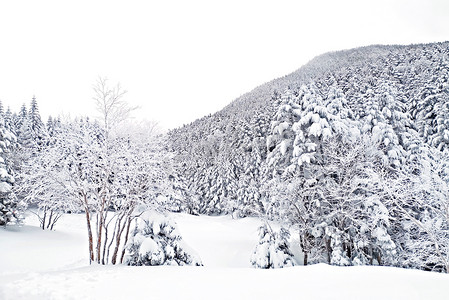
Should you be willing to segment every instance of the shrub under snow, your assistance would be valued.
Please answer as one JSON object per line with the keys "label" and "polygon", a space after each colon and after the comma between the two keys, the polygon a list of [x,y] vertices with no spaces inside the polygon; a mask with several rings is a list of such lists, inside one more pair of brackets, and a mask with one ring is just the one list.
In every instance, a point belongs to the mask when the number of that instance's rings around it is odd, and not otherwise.
{"label": "shrub under snow", "polygon": [[189,265],[202,266],[201,258],[185,243],[176,227],[176,223],[163,216],[151,213],[144,216],[138,220],[129,242],[126,247],[126,253],[124,263],[128,265],[139,266],[145,265],[149,266],[164,265],[173,265],[178,266]]}
{"label": "shrub under snow", "polygon": [[290,234],[287,229],[281,228],[279,232],[274,232],[265,224],[259,227],[259,241],[251,257],[251,264],[256,268],[261,268],[265,269],[274,268],[280,268],[293,266],[296,264],[293,258],[293,255],[289,249],[288,239]]}

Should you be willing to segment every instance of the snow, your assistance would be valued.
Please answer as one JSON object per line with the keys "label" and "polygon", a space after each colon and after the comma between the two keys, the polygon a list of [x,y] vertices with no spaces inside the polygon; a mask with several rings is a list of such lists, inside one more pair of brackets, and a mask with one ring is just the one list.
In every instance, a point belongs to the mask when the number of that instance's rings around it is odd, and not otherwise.
{"label": "snow", "polygon": [[325,140],[331,137],[332,135],[331,129],[329,128],[325,128],[322,130],[322,134],[323,140]]}
{"label": "snow", "polygon": [[282,135],[285,130],[289,128],[289,123],[287,122],[282,122],[284,123],[279,124],[277,128],[278,134],[281,135]]}
{"label": "snow", "polygon": [[250,267],[250,258],[258,239],[257,230],[261,223],[255,218],[233,219],[229,217],[202,217],[179,214],[171,215],[178,225],[184,241],[200,255],[205,267],[144,267],[88,265],[88,257],[84,215],[73,214],[63,216],[54,231],[42,231],[37,227],[38,223],[34,216],[28,215],[25,227],[14,227],[0,228],[0,299],[138,299],[142,298],[155,299],[447,299],[449,275],[414,270],[380,267],[339,267],[324,265],[301,266],[270,270],[255,269]]}
{"label": "snow", "polygon": [[288,149],[290,144],[291,144],[291,141],[289,140],[283,140],[280,145],[280,150],[282,155],[285,155]]}
{"label": "snow", "polygon": [[316,143],[304,143],[304,145],[309,153],[310,152],[316,151],[317,145]]}
{"label": "snow", "polygon": [[25,273],[65,269],[69,267],[78,266],[85,266],[88,262],[88,245],[86,235],[86,228],[84,215],[79,214],[65,215],[59,220],[56,226],[56,231],[44,231],[39,228],[39,223],[36,217],[28,212],[24,227],[8,226],[6,228],[0,227],[0,278],[4,275],[14,273]]}
{"label": "snow", "polygon": [[142,243],[139,249],[139,254],[142,255],[142,256],[147,254],[148,253],[154,253],[159,251],[160,250],[158,245],[153,239],[149,238],[144,238],[146,239],[143,239]]}
{"label": "snow", "polygon": [[212,217],[206,216],[195,216],[180,214],[175,218],[184,241],[190,245],[199,255],[203,263],[207,267],[225,267],[238,268],[251,267],[250,258],[255,247],[258,242],[258,229],[261,224],[259,220],[252,218],[246,218],[234,220],[227,216]]}
{"label": "snow", "polygon": [[322,132],[322,129],[320,124],[318,123],[313,123],[309,128],[309,135],[315,136],[317,137],[321,136]]}
{"label": "snow", "polygon": [[0,193],[8,193],[10,192],[12,188],[11,185],[6,182],[0,182]]}
{"label": "snow", "polygon": [[5,178],[9,177],[10,176],[8,172],[7,172],[5,168],[0,168],[0,178],[4,179]]}

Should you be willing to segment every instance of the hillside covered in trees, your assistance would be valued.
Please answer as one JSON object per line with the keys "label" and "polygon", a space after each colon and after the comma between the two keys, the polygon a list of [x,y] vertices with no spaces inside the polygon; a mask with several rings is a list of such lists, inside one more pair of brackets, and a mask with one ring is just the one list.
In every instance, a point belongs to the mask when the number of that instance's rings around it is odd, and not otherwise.
{"label": "hillside covered in trees", "polygon": [[213,214],[232,213],[238,216],[258,216],[282,221],[299,230],[304,263],[326,262],[339,265],[380,264],[449,271],[449,196],[448,192],[449,98],[449,42],[403,46],[373,46],[323,54],[293,73],[260,86],[234,101],[221,111],[174,130],[168,134],[169,147],[174,154],[174,164],[183,196],[179,209],[198,214]]}

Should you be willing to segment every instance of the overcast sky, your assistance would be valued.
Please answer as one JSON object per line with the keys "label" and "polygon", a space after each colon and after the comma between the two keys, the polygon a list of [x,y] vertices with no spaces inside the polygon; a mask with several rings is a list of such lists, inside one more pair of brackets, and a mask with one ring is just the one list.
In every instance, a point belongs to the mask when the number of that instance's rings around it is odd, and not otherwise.
{"label": "overcast sky", "polygon": [[119,82],[127,91],[126,100],[133,105],[141,106],[135,117],[159,121],[163,127],[173,128],[220,109],[242,94],[261,84],[294,71],[314,57],[324,52],[374,44],[406,44],[449,40],[449,0],[399,1],[390,0],[362,1],[243,1],[194,1],[190,0],[162,1],[110,1],[16,0],[0,2],[0,99],[5,106],[17,111],[24,102],[28,106],[33,95],[37,98],[42,117],[61,114],[96,116],[92,86],[98,76],[107,76],[112,83]]}

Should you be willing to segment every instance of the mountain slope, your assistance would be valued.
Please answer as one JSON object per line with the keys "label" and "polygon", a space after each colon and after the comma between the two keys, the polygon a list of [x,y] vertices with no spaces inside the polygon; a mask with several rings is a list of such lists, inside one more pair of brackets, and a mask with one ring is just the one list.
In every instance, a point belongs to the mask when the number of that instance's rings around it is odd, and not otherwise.
{"label": "mountain slope", "polygon": [[[395,117],[383,118],[386,125],[391,125],[392,129],[399,139],[405,128],[415,130],[424,142],[443,151],[449,142],[448,125],[446,120],[448,95],[449,61],[448,42],[431,44],[403,46],[373,46],[323,54],[317,57],[295,72],[260,86],[237,99],[222,110],[169,133],[171,147],[177,156],[179,164],[179,173],[195,199],[188,202],[192,210],[201,213],[213,213],[230,212],[243,203],[249,212],[260,208],[260,176],[268,155],[267,140],[272,133],[272,122],[276,120],[276,113],[288,94],[297,95],[303,86],[311,86],[315,94],[323,99],[327,99],[330,92],[339,94],[345,99],[347,108],[352,112],[351,119],[359,123],[366,122],[367,115],[389,110],[403,114],[402,125],[394,124]],[[401,140],[397,142],[401,144],[407,142]]]}
{"label": "mountain slope", "polygon": [[385,265],[445,272],[449,272],[449,86],[449,42],[422,45],[400,46],[373,46],[325,54],[316,58],[296,72],[263,85],[236,100],[219,112],[203,118],[169,133],[169,140],[176,164],[178,187],[182,194],[175,209],[198,214],[212,214],[231,213],[235,216],[255,215],[279,221],[298,230],[304,265],[323,262],[335,265]]}

